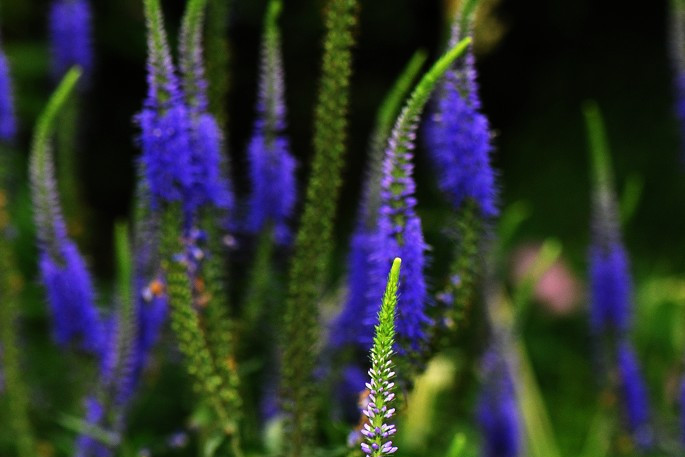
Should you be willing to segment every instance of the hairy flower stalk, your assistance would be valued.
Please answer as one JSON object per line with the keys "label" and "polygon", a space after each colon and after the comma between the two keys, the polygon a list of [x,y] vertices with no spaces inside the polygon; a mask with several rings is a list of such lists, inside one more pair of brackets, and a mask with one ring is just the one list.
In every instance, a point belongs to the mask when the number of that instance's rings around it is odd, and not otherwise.
{"label": "hairy flower stalk", "polygon": [[[425,253],[426,248],[421,227],[421,222],[415,211],[416,202],[412,158],[417,127],[424,107],[440,79],[459,55],[463,53],[471,41],[467,38],[451,49],[435,63],[419,82],[397,120],[387,145],[383,166],[383,177],[381,183],[381,203],[379,211],[378,227],[374,237],[375,252],[370,255],[373,264],[371,276],[375,282],[395,256],[404,258],[407,267],[403,269],[401,290],[404,306],[399,310],[396,328],[401,349],[419,352],[426,338],[425,328],[430,321],[426,314],[427,294],[424,275]],[[373,318],[372,310],[367,310],[364,324],[369,326]]]}
{"label": "hairy flower stalk", "polygon": [[248,150],[249,169],[252,191],[249,202],[249,212],[247,226],[248,232],[257,233],[269,225],[273,227],[276,242],[283,245],[291,239],[288,221],[292,215],[296,199],[295,173],[295,161],[290,152],[289,142],[283,133],[286,126],[286,109],[284,97],[284,79],[281,52],[281,38],[277,22],[282,6],[281,0],[272,0],[269,4],[263,33],[257,116]]}
{"label": "hairy flower stalk", "polygon": [[483,439],[483,457],[516,457],[521,455],[521,425],[517,406],[514,382],[511,371],[505,356],[501,353],[501,349],[491,348],[485,355],[482,362],[483,376],[484,383],[479,398],[477,416]]}
{"label": "hairy flower stalk", "polygon": [[638,362],[628,343],[628,332],[630,328],[632,309],[632,286],[627,254],[621,240],[616,199],[613,192],[613,182],[608,144],[599,108],[591,101],[584,106],[584,112],[592,161],[594,179],[592,243],[590,249],[590,325],[597,341],[609,362],[619,373],[619,386],[609,384],[608,389],[619,390],[628,430],[638,446],[645,447],[650,445],[651,433],[648,415],[648,401],[647,390],[639,374]]}
{"label": "hairy flower stalk", "polygon": [[49,26],[53,76],[57,80],[61,79],[68,69],[75,65],[82,69],[86,81],[92,72],[93,62],[91,20],[91,8],[88,0],[53,0],[49,15]]}
{"label": "hairy flower stalk", "polygon": [[331,327],[329,345],[339,349],[346,344],[354,344],[366,348],[372,337],[370,327],[359,325],[359,316],[371,307],[369,289],[370,270],[372,263],[369,257],[373,252],[373,235],[376,231],[381,195],[381,181],[383,174],[383,160],[385,149],[391,130],[402,104],[426,58],[426,54],[419,50],[413,56],[383,100],[378,112],[374,129],[370,139],[368,164],[361,201],[359,205],[355,229],[350,239],[349,254],[347,258],[348,274],[348,291],[347,300],[339,315],[333,321]]}
{"label": "hairy flower stalk", "polygon": [[30,160],[30,173],[33,204],[38,235],[42,281],[45,286],[53,320],[53,334],[57,344],[77,343],[82,349],[99,354],[103,347],[102,325],[94,300],[95,295],[90,276],[83,260],[74,243],[67,237],[65,225],[59,206],[52,160],[50,156],[50,140],[55,127],[55,119],[69,96],[80,75],[80,70],[73,69],[69,71],[52,97],[47,107],[39,119],[35,130]]}
{"label": "hairy flower stalk", "polygon": [[401,259],[394,258],[383,297],[380,310],[377,315],[378,322],[375,327],[375,333],[370,354],[371,364],[369,371],[370,381],[365,385],[369,392],[368,403],[362,412],[368,419],[361,431],[366,440],[361,444],[361,448],[367,457],[379,457],[393,454],[397,451],[397,447],[393,445],[391,438],[396,432],[395,425],[388,422],[395,414],[394,401],[395,395],[394,390],[395,384],[393,380],[395,376],[394,367],[392,359],[394,352],[393,348],[395,340],[395,319],[399,288]]}
{"label": "hairy flower stalk", "polygon": [[[432,113],[426,124],[426,144],[437,174],[439,186],[457,212],[453,258],[443,290],[437,296],[438,300],[447,310],[447,326],[452,327],[463,321],[475,298],[476,285],[483,269],[482,260],[482,243],[488,224],[498,213],[496,202],[495,174],[490,162],[492,147],[488,120],[481,111],[473,50],[471,45],[463,57],[458,60],[446,74],[438,91]],[[461,38],[470,35],[471,18],[469,5],[465,5],[454,18],[450,40],[451,47]]]}
{"label": "hairy flower stalk", "polygon": [[282,385],[282,402],[286,417],[285,431],[286,453],[287,457],[300,457],[307,453],[313,443],[315,406],[312,393],[311,380],[317,357],[315,347],[318,336],[318,317],[317,302],[324,283],[332,245],[333,225],[341,182],[341,172],[345,150],[351,67],[352,30],[356,22],[357,0],[329,0],[325,19],[326,32],[319,93],[315,112],[313,164],[306,192],[304,208],[296,238],[290,272],[284,319],[283,339],[284,343]]}

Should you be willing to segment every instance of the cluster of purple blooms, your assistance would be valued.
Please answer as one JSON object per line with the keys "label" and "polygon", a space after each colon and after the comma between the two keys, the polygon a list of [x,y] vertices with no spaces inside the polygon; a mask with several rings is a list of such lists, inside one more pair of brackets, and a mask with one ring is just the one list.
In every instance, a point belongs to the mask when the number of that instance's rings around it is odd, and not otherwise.
{"label": "cluster of purple blooms", "polygon": [[91,7],[88,0],[54,0],[51,6],[49,14],[49,27],[51,47],[53,77],[58,80],[65,74],[68,69],[75,65],[80,66],[86,79],[92,73],[93,63]]}
{"label": "cluster of purple blooms", "polygon": [[[477,76],[472,46],[471,44],[464,57],[458,60],[454,67],[446,74],[432,113],[425,125],[427,150],[432,161],[438,177],[438,184],[455,208],[459,208],[469,199],[475,201],[483,217],[492,218],[498,215],[495,173],[490,162],[490,155],[492,151],[490,127],[486,116],[480,112],[481,104],[478,92]],[[457,19],[452,31],[450,46],[454,45],[463,37]]]}
{"label": "cluster of purple blooms", "polygon": [[[234,199],[230,184],[224,175],[221,150],[222,135],[214,117],[207,112],[206,96],[201,90],[193,92],[193,98],[189,100],[181,86],[165,35],[161,32],[161,43],[157,43],[150,32],[148,67],[148,94],[138,118],[141,130],[140,141],[143,152],[141,162],[155,209],[163,203],[178,202],[183,206],[186,227],[191,226],[199,208],[208,206],[228,211],[233,208]],[[203,81],[202,66],[194,66],[193,71],[198,72],[192,80]],[[161,12],[156,20],[162,22]],[[205,84],[199,84],[200,89],[205,89]]]}

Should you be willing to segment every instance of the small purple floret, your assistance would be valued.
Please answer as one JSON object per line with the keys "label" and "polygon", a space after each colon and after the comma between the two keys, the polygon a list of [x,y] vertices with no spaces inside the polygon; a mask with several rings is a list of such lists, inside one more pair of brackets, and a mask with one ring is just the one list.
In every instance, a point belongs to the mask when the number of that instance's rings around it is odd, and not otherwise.
{"label": "small purple floret", "polygon": [[54,79],[59,80],[71,66],[76,65],[80,66],[86,78],[92,73],[93,61],[91,19],[91,8],[88,0],[55,0],[51,6],[49,18],[49,25],[52,61],[52,71]]}

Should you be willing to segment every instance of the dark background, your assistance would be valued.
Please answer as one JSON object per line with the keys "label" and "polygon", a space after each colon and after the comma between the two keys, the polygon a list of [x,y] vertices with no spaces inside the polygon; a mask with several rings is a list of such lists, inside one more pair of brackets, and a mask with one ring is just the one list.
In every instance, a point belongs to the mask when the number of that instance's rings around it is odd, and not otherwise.
{"label": "dark background", "polygon": [[[496,134],[494,162],[500,173],[502,206],[524,198],[533,210],[523,232],[532,237],[557,236],[568,246],[575,261],[582,262],[587,239],[589,206],[587,156],[580,106],[586,98],[596,98],[605,114],[619,188],[627,176],[640,177],[646,186],[634,221],[627,229],[628,242],[638,258],[652,259],[650,268],[684,267],[685,257],[673,245],[682,245],[685,222],[678,210],[685,202],[677,121],[672,114],[672,75],[668,52],[667,2],[645,2],[635,9],[620,1],[500,1],[488,8],[488,23],[476,31],[486,44],[479,47],[478,64],[484,109]],[[134,141],[137,131],[131,119],[140,108],[145,92],[145,40],[140,1],[93,1],[97,67],[90,88],[86,93],[81,143],[81,176],[94,217],[90,218],[96,236],[94,262],[103,275],[111,271],[106,262],[111,222],[128,214],[133,186],[133,160],[139,153]],[[445,4],[438,1],[377,0],[363,3],[360,15],[352,90],[350,137],[341,212],[341,237],[346,235],[359,191],[368,135],[381,98],[414,50],[424,47],[436,58],[445,36]],[[312,113],[319,69],[322,1],[286,2],[282,21],[290,131],[294,153],[300,161],[299,180],[303,184],[311,154]],[[22,128],[21,150],[26,151],[32,125],[53,84],[49,79],[46,40],[47,2],[10,0],[3,5],[3,40],[15,75]],[[241,195],[247,191],[244,153],[254,116],[258,48],[265,2],[234,0],[230,24],[231,62],[228,136],[236,186]],[[419,200],[424,211],[440,201],[429,167],[419,149],[418,159]],[[171,36],[176,34],[184,3],[180,0],[163,1]]]}

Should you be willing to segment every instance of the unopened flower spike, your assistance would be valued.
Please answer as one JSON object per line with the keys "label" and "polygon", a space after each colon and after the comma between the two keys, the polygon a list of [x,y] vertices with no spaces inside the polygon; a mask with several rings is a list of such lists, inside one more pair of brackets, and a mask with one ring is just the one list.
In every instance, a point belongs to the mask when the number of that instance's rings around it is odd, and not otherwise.
{"label": "unopened flower spike", "polygon": [[93,64],[91,7],[88,0],[53,0],[49,15],[49,26],[53,76],[57,80],[61,79],[70,67],[77,65],[83,70],[85,81],[91,75]]}
{"label": "unopened flower spike", "polygon": [[51,98],[45,110],[39,119],[35,130],[30,160],[30,174],[32,190],[32,197],[40,251],[40,268],[43,282],[45,286],[53,320],[53,333],[57,343],[63,345],[74,342],[86,350],[97,353],[103,348],[103,334],[99,314],[95,304],[95,295],[89,272],[75,244],[67,237],[65,224],[61,214],[57,192],[50,144],[57,114],[66,101],[79,78],[81,71],[73,69],[68,72]]}
{"label": "unopened flower spike", "polygon": [[347,300],[340,313],[331,323],[329,344],[332,348],[339,349],[343,346],[352,343],[365,348],[367,344],[360,344],[361,341],[371,341],[373,329],[369,326],[359,326],[359,317],[375,304],[370,303],[369,285],[372,263],[369,257],[374,251],[374,237],[377,227],[381,196],[381,182],[383,174],[383,159],[387,142],[395,120],[404,100],[426,59],[426,53],[418,50],[412,57],[407,65],[387,94],[379,110],[369,146],[369,156],[361,202],[359,203],[355,228],[350,240],[349,253],[347,258],[348,284]]}
{"label": "unopened flower spike", "polygon": [[477,417],[482,436],[483,457],[517,457],[521,455],[522,446],[521,437],[521,419],[518,411],[513,374],[503,351],[494,344],[484,355],[482,361],[482,372],[483,386],[478,400]]}
{"label": "unopened flower spike", "polygon": [[249,210],[247,228],[250,233],[257,233],[268,225],[273,225],[276,241],[282,244],[288,242],[291,237],[288,223],[293,211],[296,200],[295,161],[291,154],[288,138],[284,135],[286,110],[284,96],[284,78],[281,51],[281,39],[277,21],[282,5],[281,0],[272,0],[269,4],[265,22],[262,44],[259,87],[257,107],[257,117],[248,149],[249,170],[252,189],[249,202]]}
{"label": "unopened flower spike", "polygon": [[3,50],[0,50],[0,141],[7,143],[12,143],[15,137],[17,128],[14,104],[14,97],[9,65]]}
{"label": "unopened flower spike", "polygon": [[[420,220],[415,210],[416,203],[412,161],[415,138],[419,120],[424,107],[440,79],[459,55],[463,53],[471,41],[468,37],[451,49],[435,63],[419,82],[397,120],[387,145],[383,166],[383,177],[381,183],[381,203],[377,230],[375,234],[375,251],[370,255],[374,264],[371,276],[376,283],[372,285],[378,289],[378,278],[383,278],[383,272],[394,257],[400,257],[404,259],[407,266],[402,273],[402,284],[400,292],[403,299],[403,307],[398,311],[397,327],[398,338],[402,348],[418,352],[426,338],[426,327],[430,322],[425,309],[428,300],[424,272],[426,245],[423,238]],[[370,325],[373,320],[373,311],[367,310],[364,325]],[[373,287],[369,293],[373,294]]]}
{"label": "unopened flower spike", "polygon": [[390,421],[395,414],[395,370],[392,358],[394,354],[395,330],[395,319],[398,297],[401,259],[394,258],[383,297],[380,310],[377,315],[377,321],[373,343],[370,353],[371,367],[368,372],[370,379],[366,386],[369,392],[367,405],[362,412],[366,418],[362,426],[361,433],[365,438],[360,447],[367,457],[379,457],[393,454],[397,451],[397,447],[393,445],[392,437],[396,432],[396,427]]}

